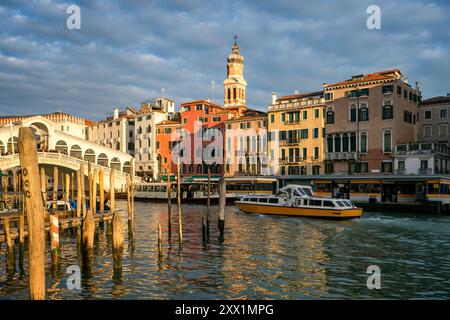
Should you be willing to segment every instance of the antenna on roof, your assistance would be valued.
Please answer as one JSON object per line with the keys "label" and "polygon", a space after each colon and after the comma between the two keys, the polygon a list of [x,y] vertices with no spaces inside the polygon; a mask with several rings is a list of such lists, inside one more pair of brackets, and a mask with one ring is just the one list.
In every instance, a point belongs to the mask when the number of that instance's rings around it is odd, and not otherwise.
{"label": "antenna on roof", "polygon": [[214,103],[215,89],[215,82],[213,79],[211,82],[211,102]]}

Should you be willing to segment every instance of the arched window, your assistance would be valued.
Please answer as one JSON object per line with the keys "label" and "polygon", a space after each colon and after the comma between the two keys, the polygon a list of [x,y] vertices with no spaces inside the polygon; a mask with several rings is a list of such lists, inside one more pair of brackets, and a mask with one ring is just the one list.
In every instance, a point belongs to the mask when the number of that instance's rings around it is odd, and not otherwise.
{"label": "arched window", "polygon": [[227,99],[230,100],[231,100],[231,90],[229,87],[227,90]]}
{"label": "arched window", "polygon": [[362,132],[360,135],[360,152],[363,153],[367,153],[367,134],[366,132]]}
{"label": "arched window", "polygon": [[332,135],[328,135],[327,140],[327,152],[331,153],[332,151],[333,153],[333,139]]}
{"label": "arched window", "polygon": [[355,152],[356,150],[356,135],[355,133],[351,133],[350,136],[350,150],[351,152]]}
{"label": "arched window", "polygon": [[393,107],[391,103],[391,101],[386,101],[383,106],[382,109],[382,119],[393,119]]}
{"label": "arched window", "polygon": [[383,142],[384,148],[384,152],[387,153],[392,151],[392,138],[391,131],[389,130],[385,130],[383,136],[384,144]]}
{"label": "arched window", "polygon": [[334,110],[330,108],[330,109],[327,110],[326,115],[326,120],[327,124],[334,124]]}
{"label": "arched window", "polygon": [[56,150],[61,153],[68,154],[68,147],[66,142],[62,140],[60,140],[56,142],[55,148]]}
{"label": "arched window", "polygon": [[199,164],[197,166],[197,174],[202,174],[202,166],[203,165]]}
{"label": "arched window", "polygon": [[142,127],[139,127],[138,130],[138,134],[142,134]]}
{"label": "arched window", "polygon": [[344,152],[348,152],[349,150],[349,141],[348,134],[343,134],[342,139],[342,151]]}
{"label": "arched window", "polygon": [[335,152],[341,152],[341,137],[338,133],[334,138],[334,142]]}
{"label": "arched window", "polygon": [[233,90],[233,99],[235,100],[237,98],[236,91],[236,87],[234,87]]}
{"label": "arched window", "polygon": [[357,118],[356,120],[357,113],[357,109],[355,104],[352,104],[350,108],[350,112],[349,116],[350,122],[356,122]]}
{"label": "arched window", "polygon": [[369,119],[369,111],[367,105],[363,103],[360,107],[358,121],[368,121]]}

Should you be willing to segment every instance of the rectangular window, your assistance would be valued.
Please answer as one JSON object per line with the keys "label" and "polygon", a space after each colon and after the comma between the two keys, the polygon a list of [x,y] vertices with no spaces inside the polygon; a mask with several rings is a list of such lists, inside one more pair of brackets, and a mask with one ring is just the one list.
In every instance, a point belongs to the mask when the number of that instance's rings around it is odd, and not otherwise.
{"label": "rectangular window", "polygon": [[392,162],[382,162],[381,170],[383,172],[381,173],[388,174],[392,173]]}
{"label": "rectangular window", "polygon": [[187,118],[183,118],[183,124],[187,124]]}
{"label": "rectangular window", "polygon": [[393,85],[386,85],[382,87],[382,93],[385,94],[389,94],[393,93]]}
{"label": "rectangular window", "polygon": [[271,114],[270,120],[271,118],[271,123],[274,123],[274,114]]}
{"label": "rectangular window", "polygon": [[432,114],[431,110],[428,110],[424,112],[424,119],[429,120],[433,119],[432,118]]}
{"label": "rectangular window", "polygon": [[440,112],[440,119],[447,119],[447,109],[441,109]]}
{"label": "rectangular window", "polygon": [[447,130],[448,126],[446,124],[444,125],[440,125],[439,128],[439,136],[443,137],[447,136]]}
{"label": "rectangular window", "polygon": [[285,117],[286,119],[285,114],[286,113],[282,113],[281,116],[281,121],[284,122],[285,122]]}
{"label": "rectangular window", "polygon": [[405,161],[403,160],[399,161],[398,162],[398,169],[401,171],[405,170]]}
{"label": "rectangular window", "polygon": [[317,139],[318,137],[319,139],[319,128],[314,128],[313,133],[313,138]]}
{"label": "rectangular window", "polygon": [[307,120],[307,111],[305,111],[307,110],[303,111],[303,120]]}
{"label": "rectangular window", "polygon": [[423,137],[425,138],[432,137],[432,127],[430,126],[424,126],[423,129]]}
{"label": "rectangular window", "polygon": [[397,86],[397,94],[400,95],[402,94],[402,88],[399,86]]}
{"label": "rectangular window", "polygon": [[333,92],[328,92],[330,93],[325,93],[325,100],[328,101],[333,100]]}
{"label": "rectangular window", "polygon": [[308,129],[301,129],[301,139],[308,139]]}
{"label": "rectangular window", "polygon": [[307,148],[303,148],[302,154],[303,160],[306,160],[307,158]]}
{"label": "rectangular window", "polygon": [[319,159],[319,147],[314,147],[314,159],[317,160]]}
{"label": "rectangular window", "polygon": [[314,109],[314,117],[315,119],[319,118],[320,114],[320,110],[318,109]]}

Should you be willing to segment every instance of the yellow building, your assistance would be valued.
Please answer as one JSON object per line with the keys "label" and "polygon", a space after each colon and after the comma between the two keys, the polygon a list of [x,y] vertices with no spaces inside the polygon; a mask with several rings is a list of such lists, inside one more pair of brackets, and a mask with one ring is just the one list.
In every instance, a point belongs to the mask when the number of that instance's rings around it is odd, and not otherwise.
{"label": "yellow building", "polygon": [[275,94],[272,95],[272,104],[268,109],[268,140],[269,160],[275,175],[316,175],[324,173],[324,163],[325,141],[324,137],[325,123],[324,118],[325,102],[322,90],[321,92],[303,93],[277,98]]}

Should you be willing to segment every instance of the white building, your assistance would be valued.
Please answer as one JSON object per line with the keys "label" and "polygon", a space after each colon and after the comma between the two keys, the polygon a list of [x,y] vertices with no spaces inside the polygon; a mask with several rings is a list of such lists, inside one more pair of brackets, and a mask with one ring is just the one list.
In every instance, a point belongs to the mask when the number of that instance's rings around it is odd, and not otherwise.
{"label": "white building", "polygon": [[119,110],[119,108],[115,108],[112,114],[108,115],[106,119],[92,124],[92,125],[87,128],[87,139],[90,141],[114,150],[117,150],[134,156],[134,134],[135,118],[137,111],[130,107],[129,107],[124,110]]}
{"label": "white building", "polygon": [[395,151],[395,160],[394,158],[395,173],[401,175],[423,175],[446,174],[450,174],[450,148],[445,144],[441,144],[428,142],[426,143],[401,144],[396,146]]}

